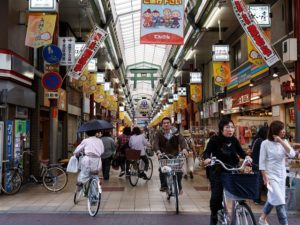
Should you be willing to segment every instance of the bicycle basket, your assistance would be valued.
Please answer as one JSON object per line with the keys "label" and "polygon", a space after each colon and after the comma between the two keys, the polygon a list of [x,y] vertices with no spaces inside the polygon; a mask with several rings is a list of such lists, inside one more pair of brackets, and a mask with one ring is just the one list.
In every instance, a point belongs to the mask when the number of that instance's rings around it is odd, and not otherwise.
{"label": "bicycle basket", "polygon": [[127,149],[125,153],[126,155],[126,159],[129,160],[136,160],[140,159],[140,157],[141,151],[139,150],[131,149]]}
{"label": "bicycle basket", "polygon": [[231,194],[239,198],[246,199],[252,199],[254,200],[259,198],[259,173],[247,174],[241,174],[223,173],[222,176],[222,182],[224,189],[230,193]]}
{"label": "bicycle basket", "polygon": [[176,172],[181,172],[182,170],[182,169],[184,162],[185,158],[176,158],[174,159],[160,159],[159,161],[160,167],[167,166],[171,167],[172,170]]}

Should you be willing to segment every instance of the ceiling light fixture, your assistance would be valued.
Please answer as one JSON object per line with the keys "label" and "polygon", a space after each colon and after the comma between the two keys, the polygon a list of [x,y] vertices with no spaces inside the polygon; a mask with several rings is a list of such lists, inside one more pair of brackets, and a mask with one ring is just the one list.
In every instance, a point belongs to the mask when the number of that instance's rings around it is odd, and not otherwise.
{"label": "ceiling light fixture", "polygon": [[214,8],[213,9],[210,14],[206,20],[206,21],[203,26],[204,27],[207,29],[213,25],[213,24],[219,16],[221,9],[222,8],[216,7]]}
{"label": "ceiling light fixture", "polygon": [[251,100],[252,101],[260,99],[261,97],[262,96],[259,95],[251,97],[250,101]]}

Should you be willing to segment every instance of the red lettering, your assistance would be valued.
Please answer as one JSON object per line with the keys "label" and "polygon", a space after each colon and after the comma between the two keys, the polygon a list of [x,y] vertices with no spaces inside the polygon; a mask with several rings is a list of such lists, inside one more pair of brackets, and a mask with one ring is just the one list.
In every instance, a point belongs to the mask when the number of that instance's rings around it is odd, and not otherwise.
{"label": "red lettering", "polygon": [[251,24],[251,21],[246,14],[242,14],[242,17],[244,21],[247,25]]}
{"label": "red lettering", "polygon": [[78,72],[82,71],[83,65],[81,64],[76,64],[75,68],[74,66],[74,71],[77,72]]}
{"label": "red lettering", "polygon": [[236,2],[238,1],[234,2],[238,11],[238,12],[242,12],[243,10],[242,6],[241,6],[240,2]]}
{"label": "red lettering", "polygon": [[96,45],[96,42],[91,42],[89,46],[87,47],[90,49],[94,49]]}
{"label": "red lettering", "polygon": [[254,37],[258,35],[259,33],[255,25],[251,25],[247,27],[247,29],[252,37]]}
{"label": "red lettering", "polygon": [[268,48],[269,47],[265,45],[261,47],[261,52],[262,50],[263,54],[269,57],[272,53],[272,51]]}
{"label": "red lettering", "polygon": [[256,43],[258,46],[262,46],[265,45],[265,41],[264,40],[261,36],[257,35],[258,36],[254,37],[254,39]]}
{"label": "red lettering", "polygon": [[99,41],[101,39],[102,35],[103,34],[97,33],[93,36],[93,38],[92,39],[96,41]]}

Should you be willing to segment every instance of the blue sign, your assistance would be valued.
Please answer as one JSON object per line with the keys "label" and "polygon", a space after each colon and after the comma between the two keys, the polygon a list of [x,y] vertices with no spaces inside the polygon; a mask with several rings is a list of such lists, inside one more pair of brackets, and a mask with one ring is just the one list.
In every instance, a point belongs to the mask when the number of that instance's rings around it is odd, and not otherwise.
{"label": "blue sign", "polygon": [[62,58],[62,52],[60,48],[55,45],[51,44],[52,45],[45,46],[43,49],[43,50],[42,54],[45,61],[50,64],[55,64],[59,63]]}
{"label": "blue sign", "polygon": [[44,88],[50,91],[55,91],[59,89],[61,87],[62,83],[62,79],[60,75],[61,74],[59,74],[55,72],[49,72],[45,74],[44,74],[42,78],[42,84]]}
{"label": "blue sign", "polygon": [[[7,159],[10,163],[12,160],[12,156],[13,142],[13,121],[9,120],[7,120],[6,123],[6,161]],[[9,171],[10,166],[9,163],[7,165],[6,163],[5,179],[8,180],[9,180],[11,175]],[[5,188],[7,190],[11,190],[10,182],[7,182]]]}

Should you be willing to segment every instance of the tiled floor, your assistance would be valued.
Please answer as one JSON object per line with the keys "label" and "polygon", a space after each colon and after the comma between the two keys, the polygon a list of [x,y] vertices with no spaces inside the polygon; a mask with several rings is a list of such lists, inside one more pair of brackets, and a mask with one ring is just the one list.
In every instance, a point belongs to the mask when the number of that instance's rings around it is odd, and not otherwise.
{"label": "tiled floor", "polygon": [[[119,171],[111,170],[111,177],[109,181],[104,181],[101,205],[101,210],[108,213],[125,212],[173,212],[175,208],[174,198],[168,201],[165,193],[159,191],[159,179],[157,170],[158,166],[157,160],[154,157],[154,171],[152,179],[148,181],[140,179],[136,187],[132,187],[126,177],[118,178]],[[86,199],[83,198],[78,205],[73,205],[73,194],[75,187],[76,179],[76,175],[70,174],[68,183],[65,189],[57,193],[52,193],[44,189],[42,185],[28,184],[21,188],[20,192],[12,196],[0,195],[0,212],[83,212],[87,212],[87,208]],[[184,193],[179,197],[180,211],[187,213],[209,213],[209,204],[210,192],[208,186],[208,182],[205,177],[203,170],[197,170],[193,180],[189,179],[183,179],[183,189]],[[254,212],[260,212],[262,206],[258,206],[249,201],[249,203]]]}

